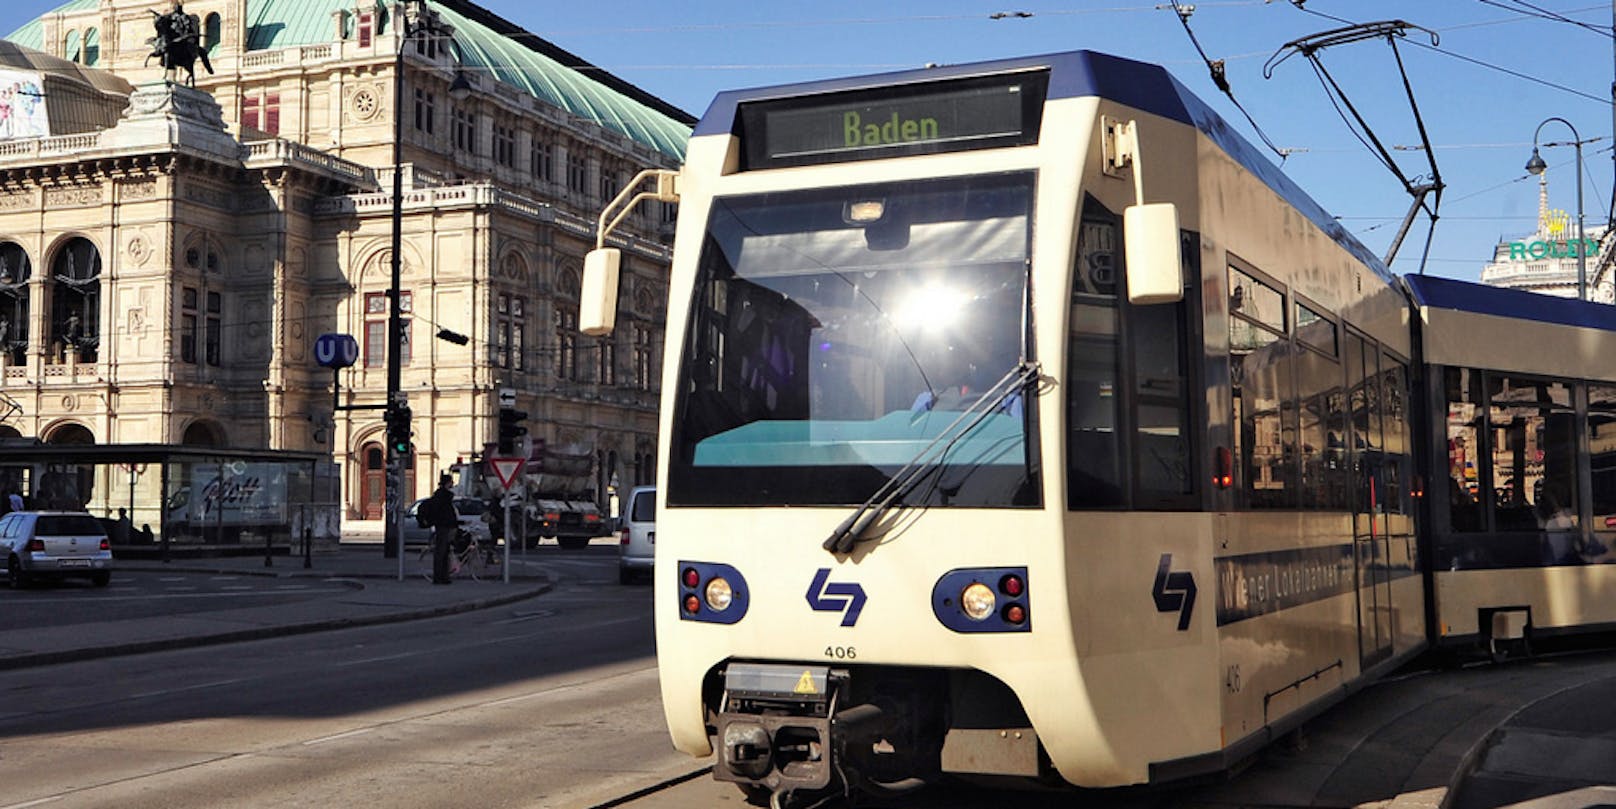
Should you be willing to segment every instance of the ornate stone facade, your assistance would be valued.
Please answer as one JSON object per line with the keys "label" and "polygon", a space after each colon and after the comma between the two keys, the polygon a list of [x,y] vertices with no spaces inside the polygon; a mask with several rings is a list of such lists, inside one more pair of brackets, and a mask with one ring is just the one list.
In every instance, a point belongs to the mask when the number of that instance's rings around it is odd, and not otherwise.
{"label": "ornate stone facade", "polygon": [[[116,126],[27,144],[0,143],[0,391],[23,408],[7,423],[25,437],[87,432],[97,443],[193,443],[328,452],[340,469],[346,534],[379,533],[383,425],[380,410],[333,410],[333,372],[315,364],[311,349],[318,334],[349,333],[361,344],[359,363],[334,375],[342,405],[381,404],[386,388],[385,330],[396,124],[401,131],[403,296],[407,326],[402,388],[414,413],[415,454],[406,495],[425,496],[436,473],[478,455],[496,433],[499,388],[514,388],[535,437],[597,453],[603,504],[610,483],[624,487],[652,480],[661,355],[639,347],[661,344],[671,210],[645,205],[619,230],[627,254],[624,294],[635,294],[616,335],[603,341],[576,333],[576,273],[593,241],[596,212],[638,168],[677,166],[678,157],[601,127],[516,88],[482,76],[468,99],[450,100],[457,67],[446,49],[429,53],[372,18],[363,44],[351,17],[371,7],[356,3],[325,44],[247,51],[245,0],[199,0],[185,5],[217,28],[212,75],[198,74],[196,91],[162,83],[126,32],[146,24],[148,3],[106,0],[90,8],[42,17],[45,50],[60,50],[63,30],[100,28],[99,64],[135,85]],[[403,104],[393,96],[395,61],[405,66]],[[467,346],[432,339],[441,328],[471,337]],[[404,19],[403,6],[389,4],[388,17]]]}

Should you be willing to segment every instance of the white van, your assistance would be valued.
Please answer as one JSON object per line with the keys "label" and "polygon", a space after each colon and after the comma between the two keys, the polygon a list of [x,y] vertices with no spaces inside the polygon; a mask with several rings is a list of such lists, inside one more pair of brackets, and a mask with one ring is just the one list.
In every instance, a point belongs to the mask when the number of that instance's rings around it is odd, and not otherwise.
{"label": "white van", "polygon": [[622,584],[630,584],[637,575],[642,573],[649,579],[654,565],[655,517],[655,504],[656,490],[654,486],[640,486],[632,489],[623,507],[619,529],[620,546],[619,579]]}

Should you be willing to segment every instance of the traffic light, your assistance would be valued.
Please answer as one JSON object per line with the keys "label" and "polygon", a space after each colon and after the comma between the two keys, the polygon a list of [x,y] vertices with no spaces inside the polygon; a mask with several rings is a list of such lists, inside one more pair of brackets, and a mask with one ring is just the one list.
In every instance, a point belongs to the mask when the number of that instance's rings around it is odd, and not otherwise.
{"label": "traffic light", "polygon": [[387,429],[389,448],[395,457],[403,457],[408,455],[410,451],[412,434],[411,427],[411,409],[406,405],[402,405],[388,411]]}
{"label": "traffic light", "polygon": [[527,417],[527,413],[509,408],[501,408],[499,412],[499,422],[497,444],[497,452],[504,457],[512,457],[516,451],[516,441],[528,432],[527,427],[521,424]]}

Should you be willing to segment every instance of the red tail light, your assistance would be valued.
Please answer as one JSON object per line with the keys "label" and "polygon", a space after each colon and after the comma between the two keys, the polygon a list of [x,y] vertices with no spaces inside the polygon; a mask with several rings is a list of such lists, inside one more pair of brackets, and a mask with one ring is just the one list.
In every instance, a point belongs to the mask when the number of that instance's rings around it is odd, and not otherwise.
{"label": "red tail light", "polygon": [[1227,489],[1233,486],[1233,459],[1231,450],[1226,447],[1217,447],[1214,454],[1213,486],[1218,489]]}
{"label": "red tail light", "polygon": [[584,522],[589,523],[598,523],[601,519],[600,515],[596,514],[585,514],[583,517]]}
{"label": "red tail light", "polygon": [[559,512],[552,512],[544,512],[544,520],[551,522],[558,522],[560,518]]}
{"label": "red tail light", "polygon": [[108,539],[103,538],[99,545],[99,549],[105,551],[110,550],[110,543]]}
{"label": "red tail light", "polygon": [[46,550],[44,542],[40,539],[35,538],[29,541],[26,547],[27,551],[32,552],[43,552]]}
{"label": "red tail light", "polygon": [[620,530],[619,534],[620,536],[620,545],[626,546],[630,544],[630,530],[625,528]]}
{"label": "red tail light", "polygon": [[1001,592],[1012,597],[1019,597],[1024,592],[1024,584],[1019,576],[1012,574],[1008,574],[1001,578],[999,585]]}

